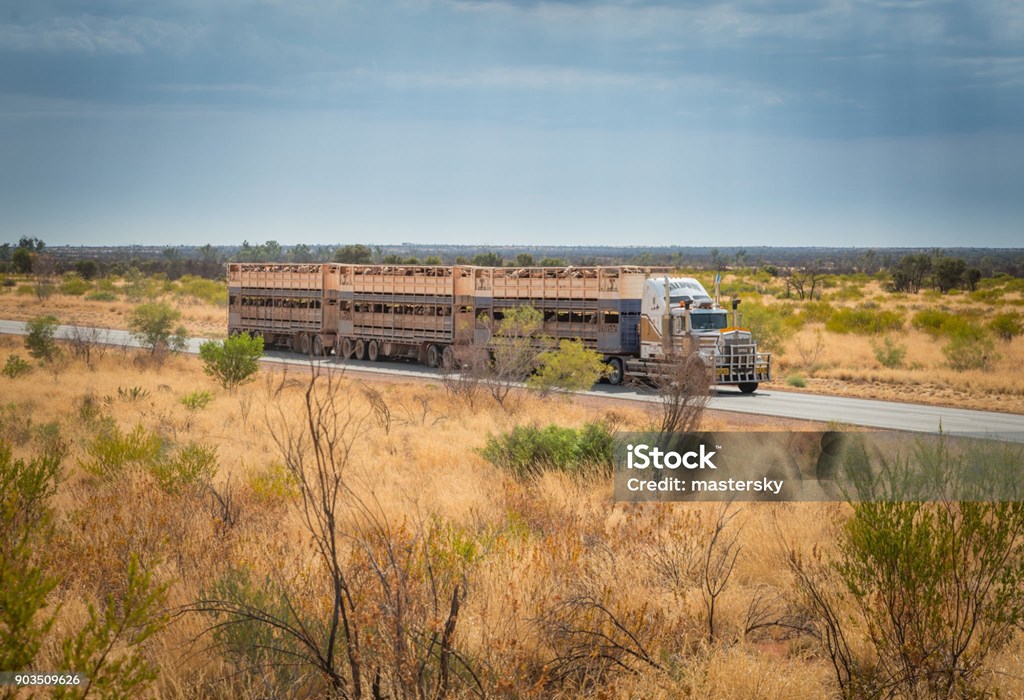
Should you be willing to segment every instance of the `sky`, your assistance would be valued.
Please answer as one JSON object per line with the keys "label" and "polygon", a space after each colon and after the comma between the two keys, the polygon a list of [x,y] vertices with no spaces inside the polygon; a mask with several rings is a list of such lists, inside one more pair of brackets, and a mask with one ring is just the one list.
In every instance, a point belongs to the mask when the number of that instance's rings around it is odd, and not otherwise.
{"label": "sky", "polygon": [[35,235],[54,245],[297,243],[393,243],[611,245],[1021,246],[1024,242],[1024,4],[1016,0],[740,0],[717,2],[442,0],[5,0],[0,7],[0,241]]}

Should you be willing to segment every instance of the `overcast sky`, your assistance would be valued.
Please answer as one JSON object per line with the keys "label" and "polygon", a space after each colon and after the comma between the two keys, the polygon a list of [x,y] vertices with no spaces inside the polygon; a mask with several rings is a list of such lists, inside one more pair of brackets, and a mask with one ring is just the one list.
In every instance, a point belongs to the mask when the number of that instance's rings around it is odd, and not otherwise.
{"label": "overcast sky", "polygon": [[0,17],[0,241],[38,235],[52,245],[241,243],[275,239],[284,244],[359,242],[515,243],[676,245],[1019,246],[1024,241],[1024,4],[1018,1],[737,0],[733,2],[543,2],[419,0],[400,2],[297,0],[3,0]]}

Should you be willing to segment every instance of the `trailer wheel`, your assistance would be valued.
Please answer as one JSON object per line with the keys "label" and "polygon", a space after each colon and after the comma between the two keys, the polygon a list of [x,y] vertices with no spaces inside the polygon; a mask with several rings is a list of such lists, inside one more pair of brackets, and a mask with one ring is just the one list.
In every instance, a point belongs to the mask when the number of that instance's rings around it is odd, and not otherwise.
{"label": "trailer wheel", "polygon": [[426,363],[429,368],[437,368],[440,362],[440,355],[438,347],[432,344],[428,346],[426,353]]}
{"label": "trailer wheel", "polygon": [[757,390],[758,386],[758,382],[745,382],[738,385],[740,391],[745,394],[752,394]]}
{"label": "trailer wheel", "polygon": [[614,386],[618,386],[622,384],[624,380],[624,368],[621,358],[613,357],[608,360],[608,364],[610,368],[610,372],[607,376],[608,383]]}
{"label": "trailer wheel", "polygon": [[369,361],[373,362],[377,362],[380,356],[379,349],[379,343],[375,340],[370,340],[367,346],[367,354]]}
{"label": "trailer wheel", "polygon": [[354,356],[356,360],[364,360],[366,356],[366,342],[362,339],[357,339],[355,343]]}
{"label": "trailer wheel", "polygon": [[311,351],[311,343],[310,336],[304,333],[299,336],[299,351],[304,355],[309,355]]}
{"label": "trailer wheel", "polygon": [[450,346],[444,346],[441,358],[441,363],[444,369],[448,370],[455,369],[456,363],[454,352]]}
{"label": "trailer wheel", "polygon": [[320,357],[325,355],[323,341],[320,335],[315,335],[312,340],[312,351],[313,355]]}
{"label": "trailer wheel", "polygon": [[343,338],[340,345],[341,355],[341,359],[346,360],[351,359],[354,349],[354,344],[351,338]]}

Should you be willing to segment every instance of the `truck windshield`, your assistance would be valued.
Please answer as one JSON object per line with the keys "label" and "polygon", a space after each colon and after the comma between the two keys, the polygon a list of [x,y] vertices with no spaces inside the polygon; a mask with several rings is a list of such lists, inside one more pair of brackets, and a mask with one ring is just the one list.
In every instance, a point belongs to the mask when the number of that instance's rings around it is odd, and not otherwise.
{"label": "truck windshield", "polygon": [[728,327],[728,322],[727,313],[693,313],[691,316],[691,326],[693,330],[718,330]]}

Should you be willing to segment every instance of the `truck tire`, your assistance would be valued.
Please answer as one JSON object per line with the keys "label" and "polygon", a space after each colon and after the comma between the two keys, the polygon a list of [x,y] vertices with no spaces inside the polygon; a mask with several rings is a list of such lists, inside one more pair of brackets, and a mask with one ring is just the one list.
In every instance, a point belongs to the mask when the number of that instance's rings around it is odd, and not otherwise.
{"label": "truck tire", "polygon": [[320,335],[315,335],[312,340],[312,351],[313,355],[320,357],[325,355],[324,346],[323,341]]}
{"label": "truck tire", "polygon": [[738,385],[740,391],[745,394],[752,394],[757,390],[758,386],[758,382],[745,382]]}
{"label": "truck tire", "polygon": [[307,333],[303,333],[299,335],[298,344],[298,348],[300,353],[304,355],[309,355],[311,351],[311,342],[310,337]]}
{"label": "truck tire", "polygon": [[607,363],[610,367],[610,371],[607,377],[608,383],[614,386],[618,386],[622,384],[624,380],[624,368],[622,358],[614,357],[609,359]]}
{"label": "truck tire", "polygon": [[355,359],[361,361],[365,359],[366,355],[366,342],[362,339],[357,339],[355,342],[354,355]]}
{"label": "truck tire", "polygon": [[351,338],[343,338],[340,342],[340,356],[342,360],[347,360],[351,358],[354,350],[354,344]]}
{"label": "truck tire", "polygon": [[426,353],[426,365],[431,368],[436,368],[439,366],[441,359],[441,353],[437,345],[432,344],[428,346]]}
{"label": "truck tire", "polygon": [[377,362],[380,357],[379,346],[378,341],[374,340],[370,340],[367,345],[367,357],[369,361],[373,362]]}
{"label": "truck tire", "polygon": [[456,361],[454,352],[450,346],[444,346],[441,356],[441,364],[444,369],[449,370],[455,369]]}

